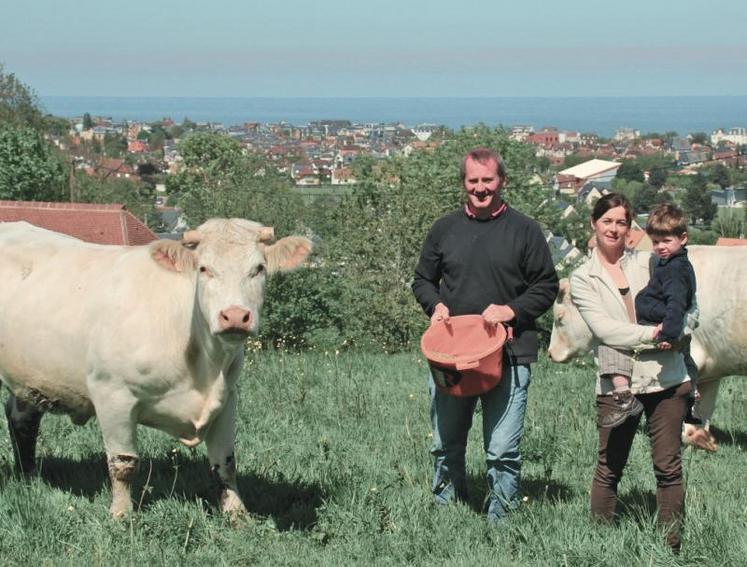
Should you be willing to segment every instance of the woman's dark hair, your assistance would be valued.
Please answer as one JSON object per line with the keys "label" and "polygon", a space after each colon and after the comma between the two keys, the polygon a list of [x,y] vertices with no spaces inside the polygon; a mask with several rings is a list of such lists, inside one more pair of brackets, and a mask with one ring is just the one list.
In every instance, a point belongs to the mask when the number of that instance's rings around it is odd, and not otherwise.
{"label": "woman's dark hair", "polygon": [[595,222],[598,220],[609,210],[620,206],[624,208],[627,222],[629,226],[632,224],[632,207],[629,201],[625,195],[618,193],[610,193],[603,196],[596,201],[591,214],[592,221]]}

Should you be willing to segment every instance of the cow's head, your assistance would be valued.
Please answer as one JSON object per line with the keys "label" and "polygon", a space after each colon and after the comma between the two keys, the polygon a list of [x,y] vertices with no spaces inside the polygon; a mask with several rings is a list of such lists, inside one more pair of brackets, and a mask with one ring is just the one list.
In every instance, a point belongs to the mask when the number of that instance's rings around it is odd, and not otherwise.
{"label": "cow's head", "polygon": [[273,229],[254,222],[241,219],[211,219],[192,231],[185,232],[181,242],[159,241],[151,245],[152,258],[166,269],[179,272],[196,271],[197,288],[196,293],[198,306],[212,334],[230,341],[241,341],[249,332],[256,332],[263,299],[266,276],[279,271],[286,271],[298,267],[311,252],[312,243],[306,238],[296,236],[286,237],[274,242]]}
{"label": "cow's head", "polygon": [[551,360],[555,362],[567,362],[573,358],[589,351],[592,345],[592,334],[585,323],[576,307],[572,304],[570,294],[570,284],[568,279],[564,278],[560,282],[559,292],[553,308],[554,320],[548,353]]}

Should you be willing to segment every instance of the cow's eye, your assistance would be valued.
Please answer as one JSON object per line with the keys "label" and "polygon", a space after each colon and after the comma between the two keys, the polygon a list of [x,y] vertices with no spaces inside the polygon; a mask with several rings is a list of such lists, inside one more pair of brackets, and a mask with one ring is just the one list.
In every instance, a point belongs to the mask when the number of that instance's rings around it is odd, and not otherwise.
{"label": "cow's eye", "polygon": [[265,266],[262,264],[258,264],[250,274],[250,277],[256,277],[263,274],[265,271]]}
{"label": "cow's eye", "polygon": [[205,275],[205,276],[210,278],[214,276],[213,275],[209,268],[208,269],[205,265],[199,267],[199,269],[200,273]]}

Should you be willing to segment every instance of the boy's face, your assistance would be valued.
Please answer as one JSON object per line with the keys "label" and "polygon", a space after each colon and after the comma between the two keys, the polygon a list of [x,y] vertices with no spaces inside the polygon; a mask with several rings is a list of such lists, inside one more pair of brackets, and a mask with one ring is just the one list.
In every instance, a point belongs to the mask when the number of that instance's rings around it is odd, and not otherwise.
{"label": "boy's face", "polygon": [[687,233],[684,233],[680,236],[671,235],[661,236],[651,236],[654,253],[660,258],[665,260],[679,252],[687,243],[688,239]]}

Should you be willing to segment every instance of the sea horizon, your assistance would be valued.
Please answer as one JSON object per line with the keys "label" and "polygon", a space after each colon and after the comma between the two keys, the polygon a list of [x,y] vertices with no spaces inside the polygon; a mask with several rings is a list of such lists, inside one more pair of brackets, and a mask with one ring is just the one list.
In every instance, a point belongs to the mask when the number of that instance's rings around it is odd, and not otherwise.
{"label": "sea horizon", "polygon": [[527,125],[535,128],[554,127],[564,130],[591,132],[610,138],[618,128],[632,128],[642,133],[674,131],[682,135],[694,132],[711,132],[716,129],[747,126],[747,95],[705,95],[699,96],[594,96],[538,97],[226,97],[174,97],[152,96],[130,97],[102,96],[39,96],[44,110],[54,115],[69,118],[81,116],[87,112],[93,116],[105,116],[117,121],[130,120],[153,122],[168,117],[179,123],[186,118],[196,122],[220,123],[228,127],[250,122],[270,123],[285,122],[300,126],[317,120],[349,120],[356,123],[403,124],[410,127],[422,124],[442,125],[454,129],[481,123],[490,126],[504,126]]}

